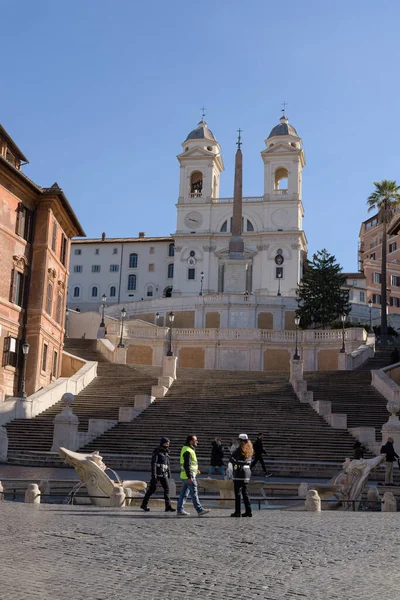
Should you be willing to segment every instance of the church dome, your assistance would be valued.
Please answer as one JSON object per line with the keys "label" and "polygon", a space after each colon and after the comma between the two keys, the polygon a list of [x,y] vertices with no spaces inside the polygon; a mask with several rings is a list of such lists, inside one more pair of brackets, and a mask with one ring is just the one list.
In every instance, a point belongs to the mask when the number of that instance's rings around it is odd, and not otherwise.
{"label": "church dome", "polygon": [[280,119],[280,123],[272,129],[267,139],[277,136],[282,136],[291,135],[297,137],[299,137],[297,133],[295,128],[291,125],[290,125],[288,120],[286,116],[282,116]]}
{"label": "church dome", "polygon": [[192,140],[202,139],[206,139],[216,141],[216,139],[204,120],[201,120],[198,124],[196,128],[189,133],[185,141]]}

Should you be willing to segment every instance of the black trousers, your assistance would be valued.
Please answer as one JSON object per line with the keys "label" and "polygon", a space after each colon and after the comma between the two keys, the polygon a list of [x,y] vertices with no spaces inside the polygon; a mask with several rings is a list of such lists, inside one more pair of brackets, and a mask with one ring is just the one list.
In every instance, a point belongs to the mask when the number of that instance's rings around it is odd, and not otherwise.
{"label": "black trousers", "polygon": [[265,474],[267,471],[264,460],[262,455],[255,455],[252,460],[251,465],[251,470],[254,468],[258,461],[261,465],[264,472]]}
{"label": "black trousers", "polygon": [[248,493],[247,483],[242,480],[234,480],[235,506],[235,513],[240,513],[241,509],[241,496],[242,494],[244,504],[246,511],[251,512],[251,505]]}
{"label": "black trousers", "polygon": [[165,504],[165,508],[169,508],[171,505],[170,494],[169,481],[167,477],[160,476],[155,478],[156,479],[151,479],[150,484],[143,499],[142,506],[147,507],[148,502],[153,493],[155,492],[159,482],[163,488]]}

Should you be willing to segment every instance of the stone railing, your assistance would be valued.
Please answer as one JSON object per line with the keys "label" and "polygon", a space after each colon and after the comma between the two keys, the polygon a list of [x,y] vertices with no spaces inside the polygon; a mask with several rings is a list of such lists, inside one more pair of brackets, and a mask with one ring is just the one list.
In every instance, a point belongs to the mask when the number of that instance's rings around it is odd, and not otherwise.
{"label": "stone railing", "polygon": [[363,364],[370,358],[374,356],[374,343],[372,343],[367,345],[363,344],[358,348],[352,352],[347,354],[348,353],[339,354],[339,370],[354,370],[359,366]]}
{"label": "stone railing", "polygon": [[[263,202],[264,198],[265,197],[262,196],[258,197],[244,197],[242,200],[243,203],[254,202]],[[212,198],[212,203],[233,203],[233,198]]]}
{"label": "stone railing", "polygon": [[398,384],[391,378],[390,373],[395,372],[400,368],[400,363],[396,363],[396,365],[391,365],[387,368],[379,370],[372,371],[372,378],[371,385],[384,396],[387,400],[396,402],[400,404],[400,388]]}

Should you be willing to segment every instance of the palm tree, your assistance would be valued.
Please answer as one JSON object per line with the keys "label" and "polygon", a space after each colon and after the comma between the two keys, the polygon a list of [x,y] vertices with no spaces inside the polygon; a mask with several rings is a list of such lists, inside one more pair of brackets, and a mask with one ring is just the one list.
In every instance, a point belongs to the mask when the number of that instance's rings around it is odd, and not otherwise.
{"label": "palm tree", "polygon": [[381,327],[380,331],[381,337],[381,341],[384,345],[387,339],[387,312],[386,308],[387,304],[387,227],[391,220],[395,210],[400,204],[400,188],[395,181],[387,180],[383,180],[380,182],[374,182],[375,190],[370,195],[367,200],[368,208],[369,211],[378,211],[378,216],[379,220],[382,224],[382,245],[381,268]]}

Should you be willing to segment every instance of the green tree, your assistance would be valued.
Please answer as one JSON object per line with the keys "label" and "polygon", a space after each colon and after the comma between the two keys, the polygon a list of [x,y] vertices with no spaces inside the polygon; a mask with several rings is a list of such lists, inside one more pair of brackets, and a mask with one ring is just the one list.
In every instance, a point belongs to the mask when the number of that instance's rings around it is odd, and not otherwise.
{"label": "green tree", "polygon": [[387,180],[383,180],[380,182],[374,182],[375,189],[367,199],[368,211],[378,211],[378,218],[382,226],[381,281],[381,325],[380,329],[381,335],[381,342],[385,343],[388,334],[387,323],[387,314],[386,310],[387,302],[387,226],[393,216],[394,211],[400,204],[400,188],[395,181]]}
{"label": "green tree", "polygon": [[304,267],[303,278],[297,291],[299,308],[296,312],[300,319],[300,324],[303,329],[314,323],[324,328],[342,314],[349,315],[350,307],[348,300],[348,290],[341,289],[346,280],[345,276],[341,274],[341,266],[336,262],[336,258],[324,249],[314,254],[312,261],[307,261]]}

